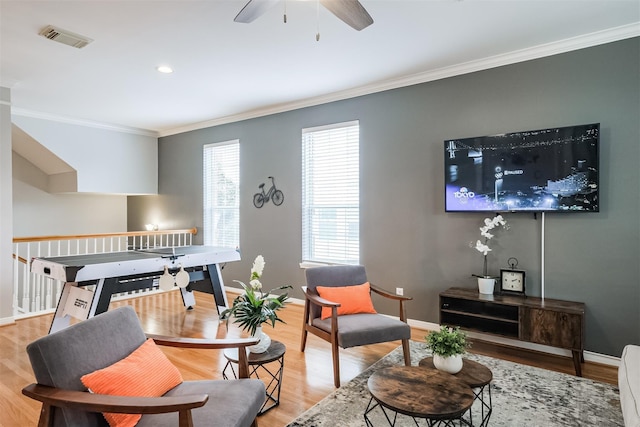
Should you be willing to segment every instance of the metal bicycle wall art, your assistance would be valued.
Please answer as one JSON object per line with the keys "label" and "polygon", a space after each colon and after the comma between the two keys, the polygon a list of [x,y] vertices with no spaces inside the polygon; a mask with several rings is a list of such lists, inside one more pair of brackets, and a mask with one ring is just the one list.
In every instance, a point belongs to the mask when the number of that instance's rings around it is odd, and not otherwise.
{"label": "metal bicycle wall art", "polygon": [[279,206],[283,203],[284,199],[284,195],[282,191],[276,188],[275,184],[274,177],[270,176],[268,178],[272,180],[272,185],[270,189],[265,193],[264,186],[265,188],[265,182],[259,185],[260,192],[256,193],[253,197],[253,203],[256,208],[260,208],[271,199],[274,205]]}

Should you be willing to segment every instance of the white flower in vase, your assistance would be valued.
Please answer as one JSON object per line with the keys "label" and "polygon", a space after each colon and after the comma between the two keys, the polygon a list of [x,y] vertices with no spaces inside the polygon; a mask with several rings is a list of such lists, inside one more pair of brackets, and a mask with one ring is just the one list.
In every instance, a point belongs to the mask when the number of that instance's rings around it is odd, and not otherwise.
{"label": "white flower in vase", "polygon": [[264,257],[262,255],[258,255],[255,259],[251,270],[251,279],[259,279],[262,275],[263,270],[265,265]]}
{"label": "white flower in vase", "polygon": [[501,215],[497,215],[492,218],[484,218],[484,226],[479,228],[481,236],[484,240],[477,240],[474,247],[473,242],[469,245],[478,251],[483,254],[484,258],[483,269],[483,273],[481,277],[488,278],[487,260],[487,256],[491,249],[487,243],[496,236],[489,232],[499,226],[500,226],[504,229],[509,229],[506,221]]}

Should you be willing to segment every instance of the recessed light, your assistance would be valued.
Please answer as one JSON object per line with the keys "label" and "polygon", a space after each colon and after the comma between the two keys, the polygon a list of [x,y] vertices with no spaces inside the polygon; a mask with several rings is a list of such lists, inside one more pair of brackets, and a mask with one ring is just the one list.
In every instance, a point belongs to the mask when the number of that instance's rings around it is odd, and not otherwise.
{"label": "recessed light", "polygon": [[158,72],[168,74],[173,73],[173,69],[171,67],[163,65],[159,66],[158,65],[157,70]]}

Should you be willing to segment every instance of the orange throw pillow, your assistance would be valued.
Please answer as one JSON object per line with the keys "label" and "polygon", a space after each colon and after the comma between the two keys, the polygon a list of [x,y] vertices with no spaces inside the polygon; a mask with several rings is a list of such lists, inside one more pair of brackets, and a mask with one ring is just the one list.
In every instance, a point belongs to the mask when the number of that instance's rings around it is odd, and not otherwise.
{"label": "orange throw pillow", "polygon": [[[125,358],[110,366],[85,375],[81,377],[82,383],[94,393],[112,395],[125,396],[158,397],[163,395],[169,390],[183,382],[181,374],[158,347],[152,339],[148,339],[137,349]],[[141,414],[102,413],[111,427],[134,427],[141,418]]]}
{"label": "orange throw pillow", "polygon": [[[338,315],[369,313],[377,313],[374,309],[370,294],[370,283],[367,282],[361,285],[357,285],[340,287],[329,287],[317,286],[316,289],[320,297],[332,302],[336,302],[342,304],[337,308]],[[331,308],[327,307],[322,307],[321,318],[323,320],[331,317]]]}

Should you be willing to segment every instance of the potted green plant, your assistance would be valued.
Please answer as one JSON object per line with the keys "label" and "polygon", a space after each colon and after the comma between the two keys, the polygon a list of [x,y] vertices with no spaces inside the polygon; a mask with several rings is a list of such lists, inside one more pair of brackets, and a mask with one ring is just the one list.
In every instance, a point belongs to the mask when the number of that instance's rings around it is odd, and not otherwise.
{"label": "potted green plant", "polygon": [[230,318],[234,318],[233,323],[237,323],[240,327],[252,336],[260,338],[260,342],[249,348],[251,352],[258,353],[266,351],[271,342],[270,337],[262,331],[262,323],[270,323],[273,328],[277,322],[285,322],[278,317],[277,311],[283,307],[288,297],[287,293],[272,296],[270,292],[291,288],[289,285],[281,286],[265,293],[262,290],[261,278],[265,263],[262,255],[258,255],[254,261],[251,272],[251,277],[248,287],[242,281],[234,280],[244,288],[244,293],[235,298],[231,307],[223,311],[220,315],[220,319],[228,322]]}
{"label": "potted green plant", "polygon": [[425,337],[426,341],[426,347],[432,351],[434,366],[438,369],[453,374],[458,373],[463,367],[462,356],[470,345],[467,339],[466,334],[457,327],[450,327],[442,325],[439,331],[432,331]]}

